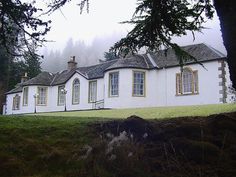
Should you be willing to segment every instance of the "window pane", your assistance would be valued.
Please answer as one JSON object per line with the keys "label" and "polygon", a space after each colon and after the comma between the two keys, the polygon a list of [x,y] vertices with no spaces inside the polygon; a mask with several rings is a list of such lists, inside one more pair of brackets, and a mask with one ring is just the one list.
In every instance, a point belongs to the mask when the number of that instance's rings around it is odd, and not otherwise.
{"label": "window pane", "polygon": [[192,72],[186,69],[186,70],[183,71],[183,77],[182,75],[183,83],[183,93],[192,93],[193,89],[192,87],[193,85],[192,86],[193,81],[193,77]]}
{"label": "window pane", "polygon": [[39,94],[37,103],[39,104],[37,105],[46,105],[46,100],[47,92],[47,88],[45,87],[38,87],[38,94]]}
{"label": "window pane", "polygon": [[73,85],[73,89],[72,98],[73,96],[72,101],[73,99],[73,104],[78,104],[79,102],[79,97],[80,87],[80,83],[78,79],[76,79],[75,81],[74,79]]}
{"label": "window pane", "polygon": [[143,96],[144,94],[144,85],[145,73],[143,72],[134,72],[133,77],[134,77],[133,82],[134,82],[133,85],[133,95],[136,96]]}
{"label": "window pane", "polygon": [[15,97],[13,97],[13,110],[19,110],[20,106],[20,97],[17,93]]}
{"label": "window pane", "polygon": [[115,73],[110,73],[109,77],[110,81],[109,80],[110,86],[109,84],[110,92],[110,96],[118,96],[119,90],[119,84],[118,86],[119,82],[118,84],[119,80],[119,73],[117,72]]}
{"label": "window pane", "polygon": [[97,82],[96,81],[93,81],[89,82],[89,102],[95,102],[96,100],[97,85]]}
{"label": "window pane", "polygon": [[181,77],[180,73],[177,73],[176,76],[176,92],[177,96],[179,94],[181,94]]}
{"label": "window pane", "polygon": [[65,93],[64,95],[63,91],[65,88],[65,86],[59,86],[58,89],[58,105],[64,105],[65,103]]}
{"label": "window pane", "polygon": [[194,71],[193,75],[194,73],[194,92],[197,93],[198,91],[198,72],[196,71]]}
{"label": "window pane", "polygon": [[23,106],[28,105],[28,87],[25,87],[23,90],[23,105],[25,105]]}

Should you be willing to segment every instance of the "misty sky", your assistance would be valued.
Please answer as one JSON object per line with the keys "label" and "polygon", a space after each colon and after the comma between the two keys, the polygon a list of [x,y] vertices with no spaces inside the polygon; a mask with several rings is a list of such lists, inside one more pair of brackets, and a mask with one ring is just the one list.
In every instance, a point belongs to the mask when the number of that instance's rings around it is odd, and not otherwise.
{"label": "misty sky", "polygon": [[[77,5],[79,1],[75,0],[67,4],[62,8],[58,10],[48,17],[48,18],[52,20],[52,28],[48,35],[46,36],[48,40],[52,40],[56,42],[46,43],[44,48],[40,50],[43,53],[52,51],[64,53],[63,52],[68,44],[68,42],[71,38],[74,42],[84,42],[87,47],[93,45],[94,50],[97,47],[94,44],[94,40],[99,44],[98,48],[101,50],[94,53],[99,56],[95,57],[97,59],[102,57],[104,52],[108,50],[110,46],[120,38],[125,36],[132,28],[132,26],[125,24],[119,24],[119,22],[130,20],[135,9],[137,0],[90,0],[89,13],[87,13],[85,8],[82,16],[80,13],[79,6]],[[207,22],[204,26],[210,29],[203,30],[203,33],[196,34],[196,38],[194,42],[191,33],[189,35],[179,38],[175,38],[173,42],[177,42],[180,45],[189,45],[195,43],[205,43],[226,54],[223,44],[220,30],[218,17],[215,15],[214,19]],[[66,57],[63,53],[61,56]],[[69,55],[68,50],[66,53]],[[71,53],[70,55],[76,55]]]}

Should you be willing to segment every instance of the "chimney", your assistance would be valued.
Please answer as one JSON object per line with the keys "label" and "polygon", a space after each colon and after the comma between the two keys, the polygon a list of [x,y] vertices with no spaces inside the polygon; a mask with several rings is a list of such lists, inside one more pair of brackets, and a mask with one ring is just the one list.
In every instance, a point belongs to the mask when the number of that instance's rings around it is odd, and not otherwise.
{"label": "chimney", "polygon": [[28,80],[30,78],[27,76],[27,72],[25,72],[24,76],[21,77],[21,83],[22,83]]}
{"label": "chimney", "polygon": [[71,56],[71,58],[68,62],[68,70],[76,69],[77,67],[77,62],[75,60],[75,56]]}

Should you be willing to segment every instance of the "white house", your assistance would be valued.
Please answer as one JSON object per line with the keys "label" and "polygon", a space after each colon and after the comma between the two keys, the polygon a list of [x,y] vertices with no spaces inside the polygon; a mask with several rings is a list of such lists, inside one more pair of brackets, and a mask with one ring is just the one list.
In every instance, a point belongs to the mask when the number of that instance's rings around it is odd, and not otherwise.
{"label": "white house", "polygon": [[151,107],[167,106],[188,105],[215,104],[229,102],[230,98],[227,94],[227,88],[230,83],[228,69],[225,55],[210,47],[204,44],[199,44],[182,47],[188,53],[193,56],[204,65],[204,67],[192,60],[188,60],[181,71],[176,55],[172,49],[167,50],[167,56],[165,51],[140,55],[134,55],[127,58],[121,58],[114,60],[87,67],[78,67],[74,57],[68,63],[68,69],[57,73],[43,72],[37,76],[28,80],[25,76],[22,82],[16,86],[13,90],[7,92],[5,111],[6,114],[15,114],[41,112],[66,111],[106,108],[128,108]]}

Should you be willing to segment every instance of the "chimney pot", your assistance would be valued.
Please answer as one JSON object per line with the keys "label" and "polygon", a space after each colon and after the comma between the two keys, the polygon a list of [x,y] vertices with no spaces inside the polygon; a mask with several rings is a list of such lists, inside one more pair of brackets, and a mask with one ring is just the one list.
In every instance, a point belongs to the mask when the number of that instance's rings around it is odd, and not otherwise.
{"label": "chimney pot", "polygon": [[76,69],[77,67],[77,62],[75,60],[75,56],[71,56],[71,58],[68,62],[68,70]]}
{"label": "chimney pot", "polygon": [[21,78],[21,83],[22,83],[28,80],[30,78],[27,76],[27,72],[25,72],[23,76]]}

